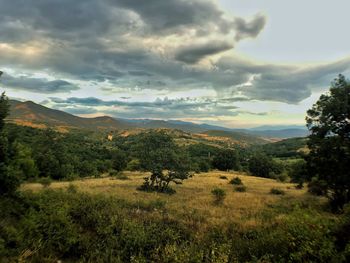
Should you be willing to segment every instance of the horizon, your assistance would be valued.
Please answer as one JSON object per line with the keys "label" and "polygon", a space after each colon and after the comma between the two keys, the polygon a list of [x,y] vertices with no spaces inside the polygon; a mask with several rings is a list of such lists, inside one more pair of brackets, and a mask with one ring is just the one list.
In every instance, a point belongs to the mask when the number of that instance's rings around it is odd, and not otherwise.
{"label": "horizon", "polygon": [[[0,0],[0,70],[4,72],[0,82],[0,91],[5,90],[10,99],[29,100],[45,106],[83,117],[109,116],[114,118],[172,120],[215,125],[230,128],[250,128],[264,126],[305,126],[305,113],[329,87],[332,80],[339,74],[350,75],[350,38],[344,33],[350,21],[347,11],[350,7],[350,3],[345,0],[323,3],[313,0],[306,3],[300,0],[281,4],[278,0],[269,0],[263,3],[255,0],[233,2],[228,0],[167,1],[153,0],[141,3],[135,0],[101,1],[71,1],[32,3]],[[313,10],[311,20],[309,10]]]}

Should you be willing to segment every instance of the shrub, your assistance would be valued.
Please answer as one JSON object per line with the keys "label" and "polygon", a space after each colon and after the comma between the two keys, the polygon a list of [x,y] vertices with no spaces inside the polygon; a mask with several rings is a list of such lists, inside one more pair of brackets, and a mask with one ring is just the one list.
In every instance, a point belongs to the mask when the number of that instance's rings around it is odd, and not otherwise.
{"label": "shrub", "polygon": [[229,183],[235,185],[243,185],[243,184],[241,180],[239,177],[236,177],[232,179],[232,181],[231,179]]}
{"label": "shrub", "polygon": [[283,195],[286,193],[282,190],[277,188],[272,188],[270,191],[271,194],[278,195]]}
{"label": "shrub", "polygon": [[72,193],[77,193],[77,187],[74,185],[70,183],[67,189],[67,192]]}
{"label": "shrub", "polygon": [[136,171],[141,169],[140,162],[138,159],[131,159],[133,160],[129,161],[126,167],[126,170],[129,171]]}
{"label": "shrub", "polygon": [[227,176],[220,176],[219,178],[224,180],[228,180]]}
{"label": "shrub", "polygon": [[280,182],[288,182],[290,178],[289,177],[286,173],[283,173],[276,175],[276,180]]}
{"label": "shrub", "polygon": [[242,185],[240,186],[235,187],[235,191],[238,192],[246,192],[247,189],[246,186]]}
{"label": "shrub", "polygon": [[309,182],[308,187],[308,192],[314,195],[321,196],[321,195],[325,195],[327,191],[327,184],[325,181],[321,180],[319,180],[315,177]]}
{"label": "shrub", "polygon": [[301,182],[296,185],[295,186],[296,189],[300,189],[299,190],[304,188],[304,186],[302,182]]}
{"label": "shrub", "polygon": [[43,177],[45,178],[41,178],[39,181],[40,185],[41,183],[43,187],[46,188],[50,186],[52,182],[52,179],[48,177]]}
{"label": "shrub", "polygon": [[211,191],[212,195],[213,193],[214,199],[214,203],[217,205],[219,205],[223,203],[226,196],[226,194],[225,190],[224,190],[220,188],[216,188]]}

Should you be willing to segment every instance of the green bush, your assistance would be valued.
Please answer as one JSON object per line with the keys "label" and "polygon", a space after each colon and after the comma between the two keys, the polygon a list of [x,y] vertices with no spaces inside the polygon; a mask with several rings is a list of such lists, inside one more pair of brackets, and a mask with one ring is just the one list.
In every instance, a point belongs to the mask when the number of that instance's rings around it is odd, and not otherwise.
{"label": "green bush", "polygon": [[308,192],[314,195],[321,196],[326,194],[327,192],[327,183],[323,180],[318,180],[315,176],[308,184]]}
{"label": "green bush", "polygon": [[231,179],[229,183],[235,185],[243,185],[243,184],[240,178],[238,177],[234,177],[236,178]]}
{"label": "green bush", "polygon": [[219,176],[219,179],[228,180],[227,176],[221,176],[223,175]]}
{"label": "green bush", "polygon": [[52,182],[52,179],[48,177],[44,177],[39,179],[39,183],[42,184],[43,187],[46,188],[50,186]]}
{"label": "green bush", "polygon": [[270,191],[271,194],[278,195],[285,195],[285,191],[282,190],[277,188],[272,188]]}
{"label": "green bush", "polygon": [[128,162],[126,167],[125,170],[130,171],[137,171],[141,169],[140,161],[137,159],[132,159],[132,160]]}
{"label": "green bush", "polygon": [[276,180],[280,182],[288,182],[290,179],[287,173],[282,173],[277,175],[276,176]]}
{"label": "green bush", "polygon": [[242,186],[239,186],[235,187],[235,191],[238,192],[246,192],[247,189],[246,186],[240,185]]}
{"label": "green bush", "polygon": [[217,205],[219,205],[223,203],[226,196],[226,193],[224,189],[218,188],[214,188],[211,192],[214,197],[214,203]]}

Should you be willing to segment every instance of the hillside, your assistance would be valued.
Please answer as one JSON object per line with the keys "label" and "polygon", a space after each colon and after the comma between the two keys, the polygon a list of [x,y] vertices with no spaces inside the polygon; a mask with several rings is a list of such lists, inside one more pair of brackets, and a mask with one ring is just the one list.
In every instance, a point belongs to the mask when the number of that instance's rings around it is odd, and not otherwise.
{"label": "hillside", "polygon": [[276,142],[263,145],[259,146],[253,146],[263,151],[268,155],[275,157],[282,158],[297,157],[301,157],[303,154],[308,152],[307,143],[307,138],[289,138],[291,139],[287,139]]}
{"label": "hillside", "polygon": [[239,144],[245,146],[255,144],[262,144],[270,142],[272,140],[263,138],[257,135],[252,135],[239,131],[231,130],[227,128],[205,124],[196,124],[192,122],[155,120],[143,119],[139,120],[133,119],[118,119],[106,116],[91,118],[83,118],[58,110],[48,108],[30,101],[22,102],[10,100],[10,114],[8,121],[16,124],[38,128],[52,127],[60,131],[67,131],[71,129],[83,129],[95,131],[127,131],[123,134],[137,133],[145,129],[160,129],[177,130],[172,134],[183,144],[189,144],[199,142],[209,142],[216,145],[224,145]]}
{"label": "hillside", "polygon": [[128,123],[106,116],[91,118],[84,118],[80,117],[61,111],[48,108],[30,101],[22,102],[11,100],[10,103],[10,116],[8,117],[8,121],[27,126],[42,127],[67,128],[69,129],[73,128],[88,129],[92,130],[105,129],[126,129],[132,127]]}
{"label": "hillside", "polygon": [[232,139],[232,140],[242,142],[246,142],[249,144],[265,144],[271,142],[275,141],[274,140],[267,138],[260,137],[245,133],[236,131],[222,131],[214,130],[211,130],[201,133],[212,137],[220,137]]}

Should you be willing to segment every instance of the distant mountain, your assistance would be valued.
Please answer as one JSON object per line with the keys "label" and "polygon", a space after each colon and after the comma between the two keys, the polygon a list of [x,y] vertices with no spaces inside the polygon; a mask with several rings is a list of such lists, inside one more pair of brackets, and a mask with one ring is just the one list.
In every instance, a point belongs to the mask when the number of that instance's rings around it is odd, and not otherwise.
{"label": "distant mountain", "polygon": [[98,117],[94,118],[84,118],[80,117],[61,111],[48,108],[30,101],[22,102],[11,100],[10,103],[10,115],[8,118],[8,120],[15,123],[24,125],[29,126],[36,126],[40,125],[43,127],[75,128],[79,128],[95,130],[100,129],[126,129],[131,127],[128,123],[121,121],[115,119],[107,116]]}
{"label": "distant mountain", "polygon": [[297,129],[301,129],[306,130],[306,125],[262,125],[264,126],[253,127],[255,128],[251,128],[248,130],[257,131],[276,130],[282,130]]}
{"label": "distant mountain", "polygon": [[259,143],[270,141],[268,138],[281,138],[302,137],[307,135],[307,130],[298,128],[278,129],[274,126],[263,126],[251,129],[230,129],[230,128],[206,124],[198,124],[190,122],[175,120],[133,119],[112,118],[108,116],[104,116],[92,118],[83,118],[58,110],[48,108],[30,101],[23,102],[12,100],[10,102],[10,115],[7,120],[15,123],[28,126],[39,127],[53,127],[66,130],[73,129],[106,130],[117,130],[146,129],[156,129],[161,128],[183,130],[181,131],[192,133],[205,133],[210,136],[220,136],[237,140],[246,141],[250,140]]}

